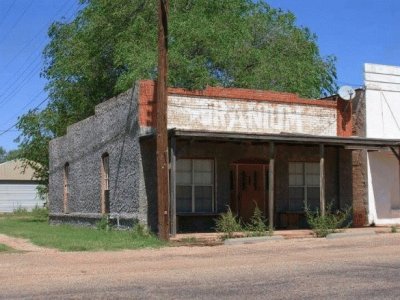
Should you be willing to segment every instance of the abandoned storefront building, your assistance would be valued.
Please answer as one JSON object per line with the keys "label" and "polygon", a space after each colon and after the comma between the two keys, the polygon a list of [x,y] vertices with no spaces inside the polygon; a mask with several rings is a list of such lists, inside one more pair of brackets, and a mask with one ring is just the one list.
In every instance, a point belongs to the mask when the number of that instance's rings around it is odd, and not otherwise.
{"label": "abandoned storefront building", "polygon": [[[297,228],[306,226],[304,215],[305,204],[314,210],[330,206],[334,209],[343,209],[357,203],[353,190],[352,151],[361,147],[385,147],[397,145],[396,141],[352,136],[352,106],[350,102],[335,98],[317,100],[303,99],[293,94],[232,88],[210,87],[201,91],[191,91],[175,88],[168,88],[169,169],[171,233],[211,229],[216,217],[229,206],[244,221],[249,219],[257,204],[274,228]],[[140,81],[130,90],[97,106],[94,115],[68,127],[67,134],[50,142],[50,187],[49,194],[51,222],[94,223],[107,213],[122,223],[137,220],[157,231],[156,155],[155,142],[156,84],[152,81]],[[365,207],[354,206],[354,225],[364,225]]]}

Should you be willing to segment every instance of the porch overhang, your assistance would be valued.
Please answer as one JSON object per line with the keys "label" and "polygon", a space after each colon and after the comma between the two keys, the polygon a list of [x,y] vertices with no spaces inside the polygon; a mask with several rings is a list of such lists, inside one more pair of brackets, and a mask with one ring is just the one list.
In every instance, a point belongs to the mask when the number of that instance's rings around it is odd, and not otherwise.
{"label": "porch overhang", "polygon": [[[392,150],[400,162],[400,139],[384,139],[357,137],[320,136],[316,135],[294,134],[284,132],[277,134],[257,134],[228,132],[184,130],[180,129],[169,129],[168,131],[170,142],[170,190],[171,234],[175,235],[177,231],[176,202],[176,158],[177,142],[182,141],[199,142],[232,143],[248,143],[256,145],[268,144],[268,175],[268,219],[270,228],[274,228],[275,196],[274,190],[275,186],[274,180],[275,176],[275,162],[276,146],[281,145],[292,145],[311,146],[319,148],[319,170],[320,178],[319,182],[320,192],[320,204],[321,214],[325,213],[326,202],[325,187],[325,147],[331,147],[342,148],[350,151],[355,150],[377,151],[384,150]],[[155,133],[151,133],[140,137],[141,140],[154,139]]]}
{"label": "porch overhang", "polygon": [[374,151],[389,148],[400,147],[400,139],[382,139],[358,137],[348,137],[324,136],[284,133],[276,134],[256,134],[240,133],[224,132],[202,131],[194,131],[186,130],[170,129],[168,134],[172,137],[173,136],[179,139],[187,139],[207,141],[226,141],[239,142],[268,143],[273,142],[277,144],[307,144],[343,147],[350,150],[355,150],[364,149]]}

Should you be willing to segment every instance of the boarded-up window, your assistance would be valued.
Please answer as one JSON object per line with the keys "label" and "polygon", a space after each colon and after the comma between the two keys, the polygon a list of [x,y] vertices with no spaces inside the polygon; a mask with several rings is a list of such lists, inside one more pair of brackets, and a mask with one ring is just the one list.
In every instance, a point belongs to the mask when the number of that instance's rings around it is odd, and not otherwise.
{"label": "boarded-up window", "polygon": [[66,163],[64,166],[64,175],[63,182],[64,186],[63,201],[63,209],[64,213],[68,213],[69,211],[69,209],[68,204],[70,195],[69,186],[69,174],[70,172],[69,163]]}
{"label": "boarded-up window", "polygon": [[306,204],[309,209],[314,210],[319,209],[320,185],[320,168],[319,163],[295,162],[289,162],[289,210],[294,211],[303,211]]}
{"label": "boarded-up window", "polygon": [[193,213],[198,212],[214,212],[214,160],[206,159],[178,159],[176,166],[176,182],[177,212],[189,212]]}
{"label": "boarded-up window", "polygon": [[109,157],[108,153],[106,153],[102,155],[102,159],[101,178],[101,211],[103,214],[108,213],[110,213],[110,195],[109,174]]}

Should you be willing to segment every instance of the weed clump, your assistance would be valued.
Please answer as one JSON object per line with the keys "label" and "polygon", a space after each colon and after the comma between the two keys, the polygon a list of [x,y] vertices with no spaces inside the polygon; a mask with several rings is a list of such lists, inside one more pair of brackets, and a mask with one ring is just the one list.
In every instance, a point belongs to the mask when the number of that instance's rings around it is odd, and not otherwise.
{"label": "weed clump", "polygon": [[268,227],[266,224],[267,224],[267,219],[263,216],[262,212],[256,204],[253,215],[250,219],[250,221],[246,226],[246,231],[249,231],[248,235],[253,236],[258,236],[273,235],[273,229]]}
{"label": "weed clump", "polygon": [[32,210],[31,214],[32,218],[33,221],[40,222],[47,221],[49,215],[48,208],[44,207],[39,207],[37,204]]}
{"label": "weed clump", "polygon": [[96,227],[98,230],[105,231],[111,231],[111,227],[112,228],[110,223],[109,216],[107,215],[103,215],[101,219],[96,223]]}
{"label": "weed clump", "polygon": [[135,224],[132,229],[132,237],[135,238],[143,238],[150,237],[152,234],[147,226],[139,222]]}
{"label": "weed clump", "polygon": [[331,205],[328,205],[327,209],[325,214],[323,215],[317,210],[314,212],[310,210],[306,205],[305,208],[305,212],[307,221],[314,233],[318,237],[326,237],[328,234],[338,232],[338,230],[342,228],[346,228],[350,226],[351,222],[347,222],[350,216],[352,211],[351,206],[343,211],[337,210],[336,212],[332,212]]}
{"label": "weed clump", "polygon": [[240,220],[234,215],[229,207],[228,208],[227,212],[221,214],[219,218],[215,220],[216,222],[216,226],[215,228],[217,232],[219,232],[223,233],[225,238],[231,238],[233,237],[235,232],[239,232],[244,230],[243,229]]}

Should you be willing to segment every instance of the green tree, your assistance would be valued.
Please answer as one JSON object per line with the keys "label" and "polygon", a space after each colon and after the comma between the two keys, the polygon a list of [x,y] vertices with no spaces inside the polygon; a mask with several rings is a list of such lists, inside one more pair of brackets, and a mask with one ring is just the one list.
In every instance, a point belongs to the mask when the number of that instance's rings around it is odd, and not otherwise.
{"label": "green tree", "polygon": [[5,160],[8,161],[20,158],[20,150],[16,149],[8,151],[5,157]]}
{"label": "green tree", "polygon": [[0,163],[2,163],[6,161],[7,152],[4,148],[0,146]]}
{"label": "green tree", "polygon": [[[170,0],[169,35],[169,85],[193,89],[201,89],[208,85],[262,89],[291,92],[307,97],[317,98],[322,94],[329,94],[336,90],[335,58],[331,56],[323,58],[319,53],[315,35],[306,28],[300,28],[295,25],[295,15],[273,8],[263,1],[241,0]],[[129,88],[137,79],[155,79],[157,68],[157,0],[82,0],[82,8],[75,19],[70,22],[55,22],[49,29],[50,41],[44,51],[45,63],[42,74],[48,81],[46,88],[50,101],[44,111],[32,110],[21,117],[18,126],[22,133],[20,137],[21,154],[28,159],[37,161],[43,166],[47,166],[47,144],[50,139],[65,134],[67,126],[93,114],[95,105]],[[37,170],[41,178],[47,181],[47,167],[42,167]]]}

